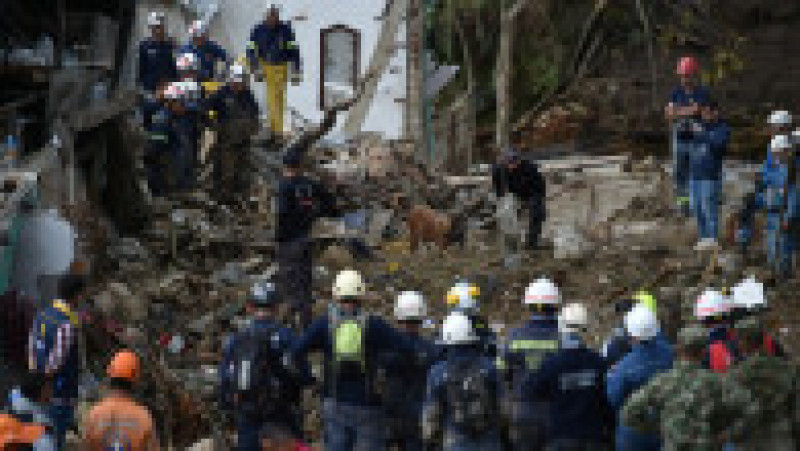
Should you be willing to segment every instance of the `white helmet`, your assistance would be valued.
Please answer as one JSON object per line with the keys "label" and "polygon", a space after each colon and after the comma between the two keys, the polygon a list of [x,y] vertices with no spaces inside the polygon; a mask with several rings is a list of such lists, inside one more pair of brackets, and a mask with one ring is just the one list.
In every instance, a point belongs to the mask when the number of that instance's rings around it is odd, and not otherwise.
{"label": "white helmet", "polygon": [[649,308],[643,304],[638,304],[626,314],[624,321],[626,330],[631,337],[646,340],[655,337],[658,333],[660,329],[658,321],[654,312]]}
{"label": "white helmet", "polygon": [[755,309],[764,307],[767,305],[763,284],[756,281],[754,277],[751,276],[734,286],[732,290],[732,301],[735,306],[747,309]]}
{"label": "white helmet", "polygon": [[556,305],[560,304],[561,300],[560,294],[557,286],[553,282],[546,278],[542,277],[528,285],[525,292],[524,301],[523,299],[524,304],[543,304]]}
{"label": "white helmet", "polygon": [[147,23],[148,27],[164,26],[165,22],[165,16],[163,12],[156,11],[152,11],[148,14]]}
{"label": "white helmet", "polygon": [[794,145],[800,145],[800,129],[797,129],[792,132],[792,140]]}
{"label": "white helmet", "polygon": [[194,20],[191,24],[189,28],[189,35],[192,37],[197,37],[205,35],[207,31],[207,24],[202,20]]}
{"label": "white helmet", "polygon": [[469,318],[461,312],[453,312],[444,319],[441,332],[441,344],[448,345],[453,345],[473,343],[477,341],[478,337],[475,333],[473,326]]}
{"label": "white helmet", "polygon": [[357,271],[348,269],[340,272],[337,275],[332,288],[333,295],[336,299],[349,298],[357,298],[363,296],[365,293],[365,288],[361,274]]}
{"label": "white helmet", "polygon": [[791,138],[787,135],[781,134],[773,137],[769,147],[772,152],[781,152],[791,149],[793,144]]}
{"label": "white helmet", "polygon": [[785,110],[776,110],[771,113],[768,120],[769,125],[776,126],[788,126],[792,124],[792,116],[790,112]]}
{"label": "white helmet", "polygon": [[234,81],[243,81],[246,77],[246,70],[244,66],[237,63],[230,66],[230,79]]}
{"label": "white helmet", "polygon": [[404,291],[397,296],[394,311],[394,315],[396,319],[401,321],[406,320],[410,320],[421,319],[426,316],[427,310],[425,301],[421,293],[414,291]]}
{"label": "white helmet", "polygon": [[558,318],[558,327],[561,332],[578,332],[584,330],[588,323],[588,313],[586,308],[583,304],[577,303],[570,303],[563,308]]}
{"label": "white helmet", "polygon": [[480,291],[478,287],[467,282],[458,282],[447,292],[445,301],[448,306],[457,308],[468,311],[478,309],[478,298],[480,294]]}
{"label": "white helmet", "polygon": [[720,291],[709,289],[704,291],[697,301],[694,309],[695,317],[699,319],[703,319],[711,316],[723,314],[729,312],[730,308],[729,302]]}
{"label": "white helmet", "polygon": [[199,63],[197,57],[194,53],[189,52],[181,54],[177,59],[176,62],[177,69],[180,71],[197,71],[199,68]]}
{"label": "white helmet", "polygon": [[178,100],[182,98],[183,92],[178,82],[175,82],[168,84],[164,91],[164,98],[167,100]]}

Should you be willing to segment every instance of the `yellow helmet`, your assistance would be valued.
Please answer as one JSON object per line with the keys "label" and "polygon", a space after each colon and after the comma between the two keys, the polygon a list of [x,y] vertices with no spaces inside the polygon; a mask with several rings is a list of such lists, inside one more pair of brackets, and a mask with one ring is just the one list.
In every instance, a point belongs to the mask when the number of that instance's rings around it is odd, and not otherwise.
{"label": "yellow helmet", "polygon": [[475,310],[478,306],[478,299],[480,295],[480,291],[478,286],[464,282],[459,282],[449,290],[445,297],[446,304],[451,308],[458,308],[468,310]]}
{"label": "yellow helmet", "polygon": [[646,307],[654,313],[657,313],[657,301],[655,297],[647,291],[642,290],[633,295],[633,300],[638,302]]}

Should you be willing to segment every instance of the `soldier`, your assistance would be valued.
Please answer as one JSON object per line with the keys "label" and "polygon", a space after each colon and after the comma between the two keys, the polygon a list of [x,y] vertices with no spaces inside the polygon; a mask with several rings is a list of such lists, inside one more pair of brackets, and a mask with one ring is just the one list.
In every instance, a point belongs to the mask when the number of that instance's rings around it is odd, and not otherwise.
{"label": "soldier", "polygon": [[664,450],[695,450],[718,449],[726,443],[741,439],[745,432],[747,422],[758,413],[759,409],[748,391],[729,379],[701,367],[701,359],[708,339],[705,330],[697,326],[691,326],[680,330],[678,340],[678,359],[671,370],[658,375],[645,386],[630,396],[622,411],[621,421],[626,425],[643,432],[661,432]]}
{"label": "soldier", "polygon": [[739,444],[744,449],[756,451],[761,450],[783,450],[796,449],[792,435],[792,418],[794,405],[795,374],[791,365],[783,359],[768,354],[763,347],[764,328],[757,318],[748,318],[737,323],[735,329],[739,342],[740,348],[745,360],[730,369],[729,377],[748,389],[762,408],[763,412],[749,428],[750,435],[745,442]]}

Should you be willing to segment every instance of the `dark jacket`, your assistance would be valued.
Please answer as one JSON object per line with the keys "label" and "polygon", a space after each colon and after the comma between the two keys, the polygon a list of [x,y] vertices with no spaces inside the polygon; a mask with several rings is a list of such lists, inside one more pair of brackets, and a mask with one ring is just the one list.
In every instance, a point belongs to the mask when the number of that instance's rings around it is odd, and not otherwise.
{"label": "dark jacket", "polygon": [[321,184],[301,175],[281,180],[277,192],[278,214],[276,236],[277,242],[286,242],[308,237],[314,222],[318,217],[332,217],[337,216],[336,201],[334,196]]}
{"label": "dark jacket", "polygon": [[182,46],[179,51],[180,54],[189,53],[195,54],[198,60],[199,66],[198,79],[203,82],[213,80],[215,75],[215,67],[218,62],[225,62],[226,66],[229,60],[226,51],[216,43],[210,40],[206,39],[203,44],[198,46],[194,42],[190,42]]}
{"label": "dark jacket", "polygon": [[698,142],[703,145],[697,147],[690,155],[690,175],[693,180],[721,180],[722,162],[725,156],[730,138],[730,129],[725,122],[718,121],[713,123],[707,123],[703,124],[703,132],[698,135]]}
{"label": "dark jacket", "polygon": [[227,84],[209,96],[206,100],[205,110],[210,112],[213,111],[216,113],[216,122],[223,122],[232,118],[240,115],[257,118],[259,111],[257,102],[252,91],[248,88],[236,91]]}
{"label": "dark jacket", "polygon": [[546,186],[545,181],[540,172],[537,164],[523,159],[514,170],[510,170],[503,165],[494,165],[492,179],[495,193],[498,197],[502,197],[509,191],[521,199],[525,201],[533,199],[537,200],[541,203],[546,195]]}
{"label": "dark jacket", "polygon": [[270,64],[277,64],[292,63],[295,70],[300,71],[300,64],[299,51],[291,25],[287,22],[279,22],[276,26],[272,27],[268,26],[264,21],[255,26],[251,33],[247,48],[247,52],[248,58],[252,67],[259,67],[260,60]]}
{"label": "dark jacket", "polygon": [[522,326],[511,330],[509,334],[503,360],[510,374],[516,397],[522,400],[522,385],[529,374],[538,370],[541,363],[547,354],[556,352],[559,347],[559,336],[557,320],[554,316],[540,315],[532,315],[529,321]]}
{"label": "dark jacket", "polygon": [[72,322],[72,340],[67,344],[62,365],[53,375],[52,397],[59,399],[76,399],[78,395],[80,364],[77,342],[80,324],[76,316],[69,315],[54,305],[42,309],[37,315],[33,324],[32,334],[34,338],[32,344],[37,368],[44,369],[50,354],[55,348],[58,330],[61,325],[68,322]]}
{"label": "dark jacket", "polygon": [[175,62],[175,54],[176,44],[171,40],[159,41],[151,39],[146,39],[139,44],[137,82],[141,86],[146,90],[152,92],[156,90],[160,83],[175,81],[177,78],[177,70]]}
{"label": "dark jacket", "polygon": [[427,375],[430,368],[439,358],[441,352],[434,343],[418,335],[409,335],[399,331],[401,335],[406,336],[414,349],[413,357],[409,358],[408,354],[393,349],[380,352],[378,356],[378,368],[384,380],[382,390],[383,405],[389,415],[395,418],[403,418],[407,423],[418,427],[426,391]]}
{"label": "dark jacket", "polygon": [[570,439],[600,442],[607,427],[609,409],[605,395],[605,363],[601,356],[587,347],[575,336],[562,336],[560,349],[555,353],[546,356],[539,371],[529,376],[523,386],[523,393],[531,398],[550,401],[549,418],[551,439]]}

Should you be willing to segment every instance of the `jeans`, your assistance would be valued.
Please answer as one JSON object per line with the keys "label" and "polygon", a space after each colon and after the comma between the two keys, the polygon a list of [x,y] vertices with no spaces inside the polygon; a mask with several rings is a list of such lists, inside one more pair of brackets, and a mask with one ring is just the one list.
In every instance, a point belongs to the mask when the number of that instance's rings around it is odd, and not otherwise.
{"label": "jeans", "polygon": [[718,222],[719,196],[721,185],[720,180],[690,180],[690,201],[692,210],[697,220],[698,237],[703,238],[712,238],[716,240],[718,237]]}
{"label": "jeans", "polygon": [[325,443],[324,450],[329,451],[369,451],[386,449],[386,425],[384,419],[383,412],[377,407],[356,406],[328,399],[323,402],[323,416],[325,424]]}
{"label": "jeans", "polygon": [[683,204],[682,200],[689,197],[690,156],[696,145],[694,141],[683,141],[677,139],[677,132],[673,128],[672,139],[673,173],[674,187],[674,193],[677,200]]}
{"label": "jeans", "polygon": [[49,414],[53,424],[53,434],[55,438],[58,450],[63,450],[65,445],[65,441],[67,429],[73,424],[74,418],[74,406],[69,402],[55,402],[49,406]]}
{"label": "jeans", "polygon": [[765,244],[768,261],[773,268],[783,273],[788,273],[792,267],[792,258],[795,251],[795,240],[793,235],[787,231],[781,230],[780,217],[779,213],[769,213],[767,217],[766,236]]}

